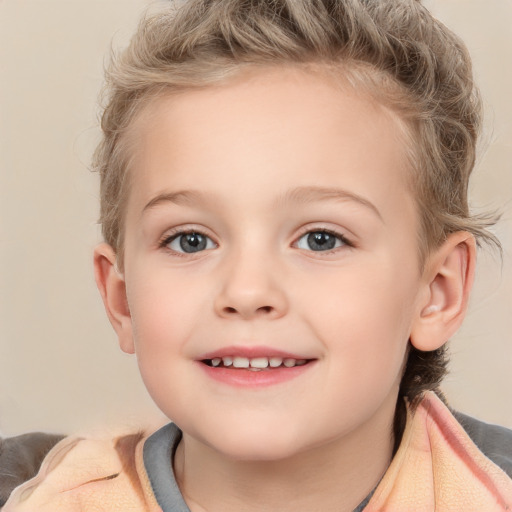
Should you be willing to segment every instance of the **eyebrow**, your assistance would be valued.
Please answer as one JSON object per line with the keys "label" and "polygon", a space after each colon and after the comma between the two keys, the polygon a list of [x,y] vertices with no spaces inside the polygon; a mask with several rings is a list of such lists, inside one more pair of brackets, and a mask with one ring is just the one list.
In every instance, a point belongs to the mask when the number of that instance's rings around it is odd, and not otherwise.
{"label": "eyebrow", "polygon": [[325,187],[297,187],[287,192],[282,196],[277,199],[277,203],[286,203],[291,202],[301,204],[306,204],[318,201],[325,200],[350,201],[358,203],[371,211],[383,222],[382,215],[375,205],[367,199],[359,195],[344,189]]}
{"label": "eyebrow", "polygon": [[206,198],[205,194],[201,192],[192,190],[181,190],[183,191],[169,192],[159,194],[150,200],[143,208],[142,213],[143,213],[163,203],[172,203],[180,205],[187,204],[192,204],[195,202],[203,202]]}
{"label": "eyebrow", "polygon": [[[351,201],[358,203],[371,211],[383,222],[382,215],[374,204],[367,199],[359,195],[344,189],[325,187],[308,186],[306,187],[297,187],[288,191],[284,194],[278,197],[275,202],[276,205],[282,204],[293,203],[303,205],[323,200]],[[142,214],[160,204],[165,203],[171,203],[181,205],[192,205],[195,203],[212,201],[212,196],[197,190],[181,190],[174,192],[168,192],[157,195],[148,202],[143,209]]]}

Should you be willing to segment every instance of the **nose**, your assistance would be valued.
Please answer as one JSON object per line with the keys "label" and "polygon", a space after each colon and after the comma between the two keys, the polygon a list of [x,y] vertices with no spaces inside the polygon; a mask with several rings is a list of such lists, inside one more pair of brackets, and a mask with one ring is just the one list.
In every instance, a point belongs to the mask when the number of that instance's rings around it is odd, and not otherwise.
{"label": "nose", "polygon": [[222,285],[215,299],[214,307],[217,314],[222,317],[229,318],[241,318],[247,320],[258,318],[278,319],[287,313],[288,304],[285,292],[279,278],[279,272],[269,259],[254,253],[250,255],[243,255],[239,254],[226,264],[223,273]]}

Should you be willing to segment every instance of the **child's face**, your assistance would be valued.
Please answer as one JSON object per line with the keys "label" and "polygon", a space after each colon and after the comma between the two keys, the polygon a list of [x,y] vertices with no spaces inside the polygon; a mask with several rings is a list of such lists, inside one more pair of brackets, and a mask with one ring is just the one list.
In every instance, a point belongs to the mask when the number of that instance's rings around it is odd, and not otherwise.
{"label": "child's face", "polygon": [[[133,177],[126,219],[125,274],[130,321],[121,340],[124,350],[136,350],[142,377],[157,405],[193,439],[234,458],[277,459],[342,439],[388,438],[408,339],[418,312],[423,286],[419,268],[417,240],[418,220],[414,199],[406,184],[407,163],[397,118],[380,106],[336,87],[323,76],[291,70],[265,71],[222,87],[205,89],[159,100],[136,122]],[[208,366],[209,360],[227,357],[256,358],[263,367],[271,356],[308,361],[304,366],[256,371]],[[178,236],[183,231],[197,235]]]}

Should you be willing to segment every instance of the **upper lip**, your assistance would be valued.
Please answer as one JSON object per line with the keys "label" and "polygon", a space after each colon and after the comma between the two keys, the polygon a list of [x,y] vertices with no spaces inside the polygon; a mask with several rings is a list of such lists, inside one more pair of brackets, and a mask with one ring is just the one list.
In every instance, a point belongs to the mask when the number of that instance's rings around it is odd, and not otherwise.
{"label": "upper lip", "polygon": [[265,346],[241,346],[233,345],[200,355],[197,359],[200,360],[205,360],[233,356],[245,357],[249,359],[261,357],[277,357],[302,360],[300,359],[314,359],[303,354],[296,354],[271,347]]}

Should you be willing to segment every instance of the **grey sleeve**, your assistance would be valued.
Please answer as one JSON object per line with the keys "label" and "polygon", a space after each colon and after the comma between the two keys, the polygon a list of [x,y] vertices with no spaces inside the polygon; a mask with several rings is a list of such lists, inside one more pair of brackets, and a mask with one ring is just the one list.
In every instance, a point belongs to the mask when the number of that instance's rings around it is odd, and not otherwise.
{"label": "grey sleeve", "polygon": [[0,507],[4,505],[13,489],[36,475],[45,456],[55,444],[65,437],[61,435],[55,435],[37,432],[1,439],[0,437]]}
{"label": "grey sleeve", "polygon": [[491,460],[508,474],[512,479],[512,430],[497,425],[489,424],[458,412],[453,412],[454,416],[482,452]]}

